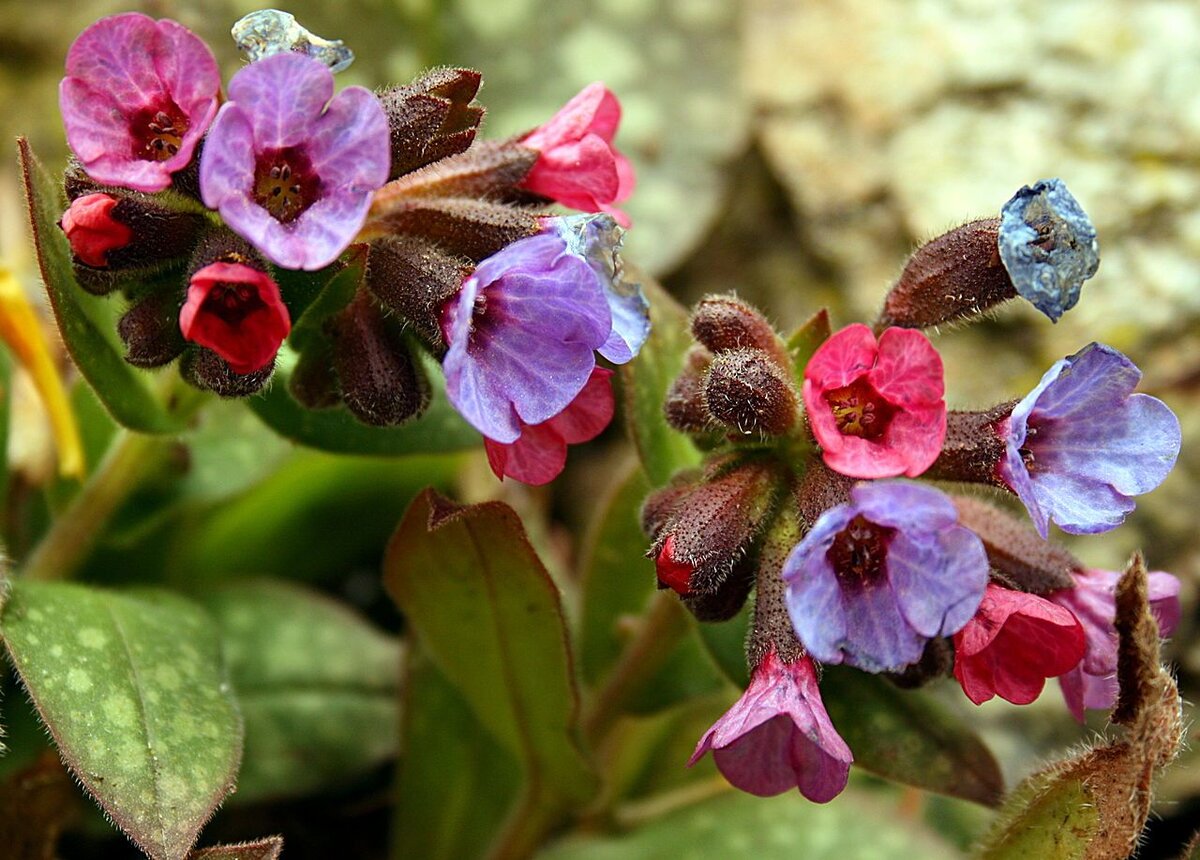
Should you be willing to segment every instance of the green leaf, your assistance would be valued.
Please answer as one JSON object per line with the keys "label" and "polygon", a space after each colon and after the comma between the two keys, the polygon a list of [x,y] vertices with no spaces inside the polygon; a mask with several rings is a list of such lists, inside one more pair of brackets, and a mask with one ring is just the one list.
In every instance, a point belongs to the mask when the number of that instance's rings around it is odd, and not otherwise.
{"label": "green leaf", "polygon": [[378,631],[354,613],[314,591],[281,582],[255,581],[227,586],[209,593],[202,599],[220,626],[222,644],[245,723],[245,750],[234,802],[250,802],[309,794],[338,786],[396,755],[401,649],[397,640]]}
{"label": "green leaf", "polygon": [[1097,835],[1101,825],[1100,814],[1094,798],[1084,781],[1079,779],[1058,780],[1044,774],[1041,779],[1031,779],[1014,792],[1007,804],[1008,814],[1002,816],[989,839],[989,844],[977,856],[996,860],[1041,857],[1069,860],[1088,857],[1088,846]]}
{"label": "green leaf", "polygon": [[295,451],[295,447],[271,431],[237,400],[214,400],[203,409],[181,440],[188,448],[188,469],[181,482],[180,491],[187,499],[217,501],[237,494],[264,479]]}
{"label": "green leaf", "polygon": [[903,816],[898,809],[881,799],[852,788],[827,806],[810,803],[794,792],[764,799],[739,793],[729,793],[671,813],[619,837],[572,837],[537,855],[538,860],[663,860],[680,857],[689,860],[728,860],[733,857],[760,860],[868,860],[909,856],[932,860],[959,856],[941,841]]}
{"label": "green leaf", "polygon": [[626,418],[644,469],[652,486],[662,486],[678,470],[700,463],[700,454],[687,436],[671,428],[665,421],[663,405],[669,387],[682,369],[684,355],[692,343],[686,311],[660,286],[647,278],[641,278],[651,306],[652,330],[637,359],[621,367],[620,371],[624,395]]}
{"label": "green leaf", "polygon": [[520,789],[517,762],[481,725],[459,693],[418,649],[411,649],[405,678],[401,730],[403,755],[398,766],[392,857],[428,860],[467,860],[484,857],[495,834],[499,831]]}
{"label": "green leaf", "polygon": [[427,361],[426,368],[433,393],[429,408],[419,419],[399,427],[379,427],[362,424],[345,408],[308,410],[293,399],[287,389],[291,363],[281,351],[281,361],[272,385],[247,400],[248,405],[265,424],[283,436],[303,445],[335,453],[388,456],[412,454],[454,452],[480,447],[482,436],[463,420],[445,397],[440,369],[433,369]]}
{"label": "green leaf", "polygon": [[76,365],[115,419],[130,429],[147,433],[173,433],[184,427],[184,420],[166,410],[148,384],[151,377],[126,363],[115,332],[114,307],[107,299],[87,294],[75,280],[68,241],[56,224],[67,206],[61,185],[47,173],[24,138],[19,138],[18,146],[32,233],[43,280],[63,341]]}
{"label": "green leaf", "polygon": [[788,337],[786,345],[792,358],[794,375],[797,380],[803,380],[806,365],[820,345],[831,336],[828,309],[822,308],[800,326]]}
{"label": "green leaf", "polygon": [[72,584],[16,581],[0,618],[3,635],[14,664],[63,757],[83,786],[142,850],[157,860],[186,857],[202,826],[233,787],[242,748],[242,723],[228,683],[222,673],[217,630],[208,615],[187,600],[164,592],[115,593]]}
{"label": "green leaf", "polygon": [[577,743],[578,700],[559,595],[511,507],[495,502],[460,508],[429,490],[416,498],[390,541],[384,561],[385,584],[432,660],[469,703],[477,718],[523,766],[533,804],[544,811],[585,803],[595,791],[595,778]]}
{"label": "green leaf", "polygon": [[198,850],[189,855],[188,860],[278,860],[283,848],[283,838],[279,836],[272,836],[259,840],[231,845],[220,845]]}
{"label": "green leaf", "polygon": [[886,779],[988,805],[996,805],[1004,791],[1003,779],[996,761],[985,745],[952,711],[928,693],[918,690],[901,690],[878,676],[843,667],[826,667],[820,683],[821,696],[835,728],[853,751],[856,765]]}

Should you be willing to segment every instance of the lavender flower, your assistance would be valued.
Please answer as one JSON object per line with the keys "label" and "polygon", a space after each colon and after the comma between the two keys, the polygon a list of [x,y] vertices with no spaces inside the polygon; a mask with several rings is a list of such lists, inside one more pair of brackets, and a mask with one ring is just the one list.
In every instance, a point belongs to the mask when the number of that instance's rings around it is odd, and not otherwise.
{"label": "lavender flower", "polygon": [[1002,208],[998,244],[1000,257],[1018,293],[1032,303],[1053,321],[1057,320],[1078,301],[1083,282],[1094,275],[1099,265],[1099,253],[1095,228],[1079,204],[1060,179],[1047,179],[1022,188]]}
{"label": "lavender flower", "polygon": [[60,84],[60,107],[69,144],[90,177],[98,183],[126,187],[149,193],[163,190],[171,184],[171,174],[190,164],[196,146],[217,112],[220,78],[218,67],[206,44],[183,26],[171,20],[156,21],[142,14],[128,13],[101,19],[83,31],[70,48],[66,63],[66,75]]}
{"label": "lavender flower", "polygon": [[1051,518],[1067,533],[1096,534],[1117,527],[1135,507],[1132,497],[1158,487],[1173,467],[1181,445],[1179,420],[1161,400],[1133,392],[1142,374],[1121,352],[1094,342],[1077,353],[1054,364],[1031,393],[1019,402],[1000,429],[1007,450],[997,469],[1000,478],[1020,497],[1042,537],[1046,537]]}
{"label": "lavender flower", "polygon": [[879,481],[857,485],[850,491],[850,501],[827,510],[785,560],[782,575],[787,584],[786,603],[798,638],[816,660],[828,663],[847,663],[872,672],[897,670],[918,660],[928,639],[954,634],[973,617],[982,600],[988,578],[988,564],[982,542],[974,533],[959,524],[955,506],[943,493],[932,488],[903,481]]}
{"label": "lavender flower", "polygon": [[585,259],[571,252],[562,236],[553,231],[518,240],[482,262],[443,309],[442,330],[449,347],[443,361],[449,399],[464,418],[488,438],[501,443],[513,443],[521,434],[522,425],[538,425],[561,413],[585,387],[595,365],[595,351],[606,344],[614,328],[602,280]]}
{"label": "lavender flower", "polygon": [[283,53],[247,65],[234,76],[229,87],[230,100],[221,109],[208,136],[201,160],[201,192],[206,205],[219,211],[226,224],[279,266],[292,269],[318,270],[335,260],[353,239],[365,219],[374,191],[386,182],[390,158],[389,134],[385,115],[376,97],[363,87],[348,87],[333,98],[333,73],[323,63],[299,54]]}

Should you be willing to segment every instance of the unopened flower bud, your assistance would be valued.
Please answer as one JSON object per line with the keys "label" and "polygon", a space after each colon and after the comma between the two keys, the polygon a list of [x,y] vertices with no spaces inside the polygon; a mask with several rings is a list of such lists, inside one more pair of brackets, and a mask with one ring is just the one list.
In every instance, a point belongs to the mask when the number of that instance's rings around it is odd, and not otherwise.
{"label": "unopened flower bud", "polygon": [[391,179],[398,177],[441,159],[467,150],[475,139],[476,131],[484,115],[484,108],[471,104],[481,84],[481,74],[473,70],[460,68],[443,68],[430,71],[406,86],[395,86],[379,91],[377,95],[387,115],[391,141]]}
{"label": "unopened flower bud", "polygon": [[696,344],[691,347],[685,358],[684,369],[669,388],[664,403],[664,414],[668,424],[679,431],[694,434],[702,434],[712,430],[713,416],[709,413],[704,394],[705,377],[713,357],[704,346]]}
{"label": "unopened flower bud", "polygon": [[497,203],[462,197],[438,198],[384,196],[372,205],[363,233],[367,237],[402,234],[420,237],[440,246],[445,252],[479,262],[497,253],[518,240],[533,236],[542,231],[542,224],[533,212]]}
{"label": "unopened flower bud", "polygon": [[705,379],[704,398],[708,413],[715,419],[743,434],[784,435],[796,422],[798,398],[786,372],[763,351],[756,347],[720,352],[713,360]]}
{"label": "unopened flower bud", "polygon": [[182,352],[186,344],[179,327],[179,314],[182,295],[172,290],[153,292],[137,301],[119,320],[117,330],[126,348],[125,360],[135,366],[145,368],[159,367],[170,362]]}
{"label": "unopened flower bud", "polygon": [[62,217],[61,224],[75,257],[84,264],[98,268],[108,267],[108,253],[126,247],[133,238],[133,232],[128,226],[115,218],[112,213],[119,201],[110,195],[99,193],[93,193],[75,199]]}
{"label": "unopened flower bud", "polygon": [[456,197],[486,199],[506,199],[518,194],[517,187],[529,172],[537,157],[536,153],[511,141],[480,141],[466,150],[391,181],[377,193],[377,202],[389,197]]}
{"label": "unopened flower bud", "polygon": [[323,338],[316,338],[306,343],[288,380],[288,388],[293,397],[306,408],[312,410],[330,409],[342,403],[337,376],[333,366],[332,345]]}
{"label": "unopened flower bud", "polygon": [[1063,547],[1044,539],[1024,521],[982,500],[956,495],[951,498],[959,514],[959,521],[982,540],[994,578],[1009,588],[1039,594],[1074,586],[1072,572],[1084,569],[1084,565]]}
{"label": "unopened flower bud", "polygon": [[769,322],[751,305],[732,295],[716,295],[707,297],[698,303],[692,315],[691,325],[692,333],[696,340],[714,353],[747,348],[756,348],[765,352],[783,368],[791,367],[786,351]]}
{"label": "unopened flower bud", "polygon": [[924,244],[913,253],[898,280],[887,295],[877,330],[892,326],[908,328],[927,328],[976,316],[1001,303],[1017,296],[1017,292],[1001,260],[997,245],[1001,219],[982,219],[960,226]]}
{"label": "unopened flower bud", "polygon": [[757,562],[757,553],[751,552],[739,558],[729,574],[715,591],[710,593],[699,592],[681,595],[682,602],[698,621],[705,623],[717,623],[729,620],[740,612],[754,585]]}
{"label": "unopened flower bud", "polygon": [[668,535],[661,548],[655,560],[656,572],[660,586],[670,588],[682,596],[690,594],[691,590],[690,578],[695,569],[694,565],[677,559],[674,553],[674,535]]}
{"label": "unopened flower bud", "polygon": [[367,262],[366,283],[378,299],[390,310],[394,311],[411,324],[418,335],[440,356],[447,346],[440,324],[441,310],[445,303],[457,293],[473,268],[469,260],[452,256],[430,242],[411,236],[383,237],[371,244]]}
{"label": "unopened flower bud", "polygon": [[701,473],[697,470],[688,470],[676,475],[668,485],[650,494],[642,505],[640,520],[643,533],[653,541],[657,542],[663,530],[688,496],[692,493],[701,480]]}
{"label": "unopened flower bud", "polygon": [[420,415],[428,405],[429,389],[427,380],[418,366],[397,327],[385,318],[367,290],[360,290],[348,306],[330,322],[333,345],[333,358],[345,404],[356,417],[365,423],[381,426],[397,425]]}

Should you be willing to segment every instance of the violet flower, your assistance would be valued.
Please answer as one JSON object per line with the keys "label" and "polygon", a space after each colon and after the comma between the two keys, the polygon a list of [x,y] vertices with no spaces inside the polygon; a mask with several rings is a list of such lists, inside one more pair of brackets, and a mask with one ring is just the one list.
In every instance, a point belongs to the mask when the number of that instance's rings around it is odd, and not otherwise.
{"label": "violet flower", "polygon": [[796,787],[805,798],[818,803],[829,802],[845,788],[853,755],[843,739],[837,734],[825,710],[819,694],[813,662],[807,655],[792,663],[784,663],[773,650],[754,669],[747,691],[703,736],[689,762],[689,767],[712,749],[716,766],[731,784],[757,796],[774,796]]}
{"label": "violet flower", "polygon": [[204,204],[219,211],[226,224],[281,268],[317,270],[335,261],[363,225],[374,191],[387,181],[390,158],[390,141],[386,117],[375,95],[363,87],[348,87],[334,97],[333,73],[321,62],[299,54],[285,53],[268,57],[242,68],[229,83],[229,101],[221,107],[205,144],[199,173]]}
{"label": "violet flower", "polygon": [[607,345],[614,328],[605,284],[589,262],[572,251],[564,237],[554,229],[514,242],[481,263],[442,310],[442,329],[449,348],[443,360],[449,400],[471,425],[496,443],[512,443],[520,436],[524,426],[542,424],[565,410],[583,389],[596,365],[595,351]]}
{"label": "violet flower", "polygon": [[825,511],[784,562],[782,575],[787,585],[786,602],[798,639],[817,661],[828,663],[847,663],[871,672],[896,671],[919,660],[928,639],[954,634],[973,617],[981,603],[988,579],[988,563],[982,542],[973,532],[958,524],[957,510],[947,496],[934,488],[903,481],[893,480],[859,484],[850,491],[850,501]]}
{"label": "violet flower", "polygon": [[101,19],[84,30],[71,46],[66,60],[66,75],[59,85],[59,102],[69,145],[90,177],[97,182],[152,193],[168,188],[172,174],[190,164],[196,147],[217,112],[221,76],[209,47],[186,28],[171,20],[156,21],[140,13],[126,13]]}
{"label": "violet flower", "polygon": [[[1117,697],[1118,636],[1115,627],[1115,591],[1122,574],[1093,568],[1075,573],[1076,587],[1052,592],[1046,595],[1049,600],[1069,610],[1082,624],[1086,645],[1084,657],[1078,666],[1060,677],[1060,683],[1068,708],[1078,721],[1083,722],[1085,709],[1112,709]],[[1157,571],[1148,574],[1148,593],[1151,610],[1158,624],[1161,636],[1166,637],[1173,633],[1181,617],[1179,579],[1168,573]]]}
{"label": "violet flower", "polygon": [[1142,374],[1121,352],[1094,342],[1076,354],[1056,362],[999,428],[1007,450],[997,469],[999,478],[1021,498],[1040,534],[1046,538],[1050,519],[1068,533],[1089,534],[1110,530],[1120,524],[1136,506],[1131,497],[1152,490],[1162,482],[1173,467],[1181,445],[1179,420],[1163,402],[1149,395],[1132,393]]}

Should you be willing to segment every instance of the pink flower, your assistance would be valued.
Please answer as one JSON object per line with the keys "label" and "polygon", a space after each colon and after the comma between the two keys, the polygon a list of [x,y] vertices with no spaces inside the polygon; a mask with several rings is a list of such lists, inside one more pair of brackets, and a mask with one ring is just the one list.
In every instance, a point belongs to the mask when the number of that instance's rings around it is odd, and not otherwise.
{"label": "pink flower", "polygon": [[108,266],[107,253],[127,246],[133,238],[132,228],[114,218],[112,212],[119,201],[110,195],[99,193],[92,193],[75,199],[61,219],[61,225],[75,257],[86,265],[101,268]]}
{"label": "pink flower", "polygon": [[1082,626],[1071,612],[1039,596],[989,584],[977,613],[954,637],[955,655],[954,673],[968,698],[977,705],[998,696],[1015,704],[1029,704],[1041,694],[1046,678],[1060,676],[1077,666],[1085,653],[1085,638]]}
{"label": "pink flower", "polygon": [[585,87],[547,122],[521,139],[522,145],[539,151],[539,157],[522,185],[529,191],[581,211],[610,213],[625,228],[631,223],[625,213],[611,205],[626,200],[634,190],[635,178],[631,164],[612,144],[622,110],[615,95],[600,82]]}
{"label": "pink flower", "polygon": [[803,397],[812,431],[822,448],[824,461],[831,469],[855,478],[878,478],[905,475],[916,478],[938,458],[946,430],[942,360],[926,336],[917,330],[892,327],[885,330],[877,342],[868,325],[853,324],[832,335],[815,353],[804,371]]}
{"label": "pink flower", "polygon": [[171,20],[156,21],[139,13],[126,13],[99,20],[84,31],[71,46],[66,61],[66,75],[60,84],[60,107],[69,144],[91,178],[102,184],[126,187],[145,192],[158,192],[170,186],[171,174],[187,166],[217,110],[220,80],[217,64],[208,47],[185,27]]}
{"label": "pink flower", "polygon": [[290,332],[290,317],[277,285],[266,273],[240,262],[215,262],[200,269],[191,277],[186,302],[181,310],[179,324],[184,338],[210,349],[226,361],[235,373],[244,375],[263,369],[271,364],[283,340]]}
{"label": "pink flower", "polygon": [[[1085,709],[1112,709],[1119,689],[1116,677],[1118,637],[1115,628],[1115,589],[1121,573],[1096,569],[1089,569],[1075,573],[1076,587],[1052,592],[1047,595],[1048,599],[1071,611],[1082,624],[1086,642],[1086,654],[1077,667],[1061,676],[1060,683],[1068,708],[1078,721],[1083,722]],[[1148,580],[1149,600],[1162,636],[1170,636],[1182,616],[1179,600],[1180,583],[1177,578],[1166,572],[1150,572]]]}
{"label": "pink flower", "polygon": [[807,799],[824,804],[845,789],[853,756],[832,725],[820,699],[813,661],[806,655],[794,663],[785,663],[772,650],[752,672],[750,685],[738,702],[703,736],[688,764],[692,765],[711,749],[717,766],[730,784],[758,796],[777,795],[795,786]]}
{"label": "pink flower", "polygon": [[605,429],[613,417],[615,405],[610,379],[613,371],[595,366],[583,388],[565,409],[546,421],[532,425],[520,421],[520,434],[514,442],[504,443],[485,437],[485,448],[490,466],[498,478],[510,477],[525,484],[540,485],[548,483],[558,476],[565,466],[568,445],[590,441]]}

